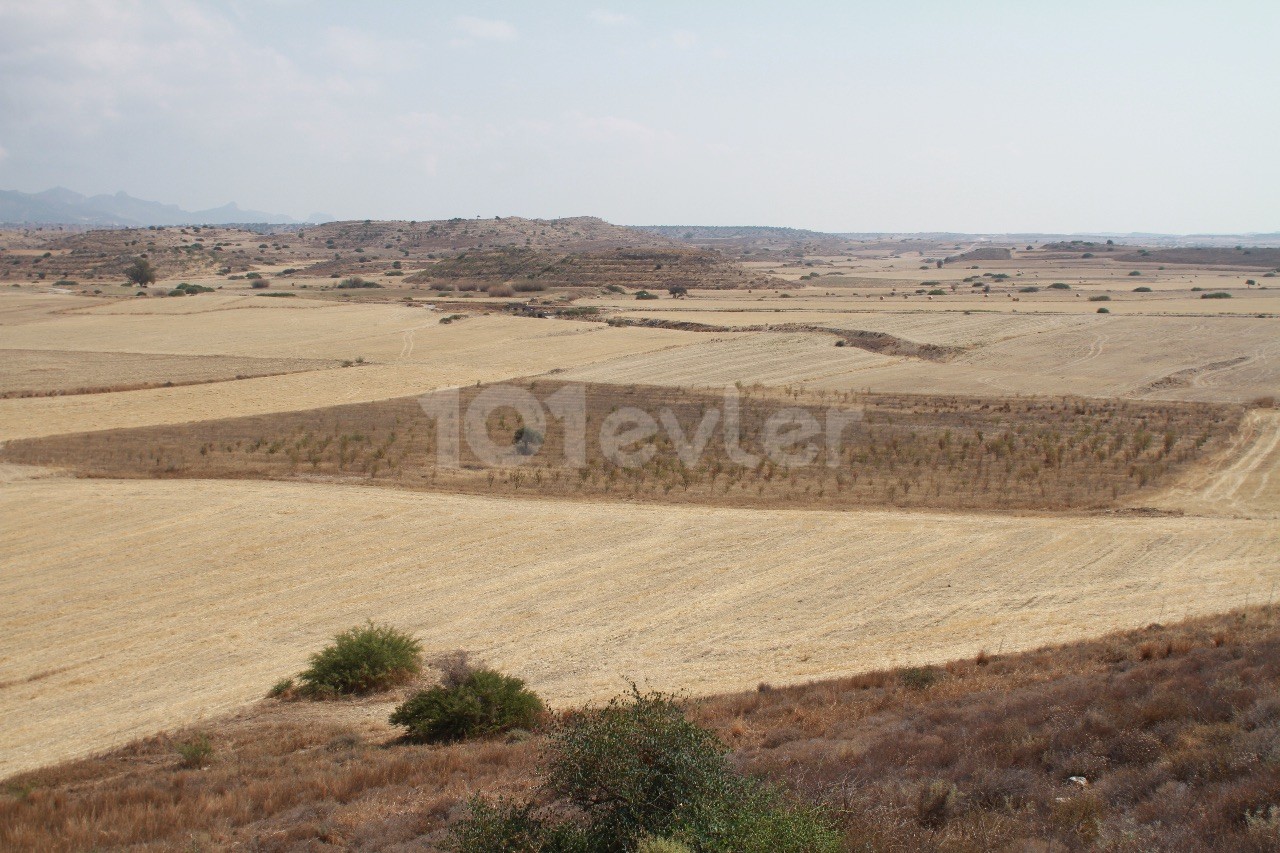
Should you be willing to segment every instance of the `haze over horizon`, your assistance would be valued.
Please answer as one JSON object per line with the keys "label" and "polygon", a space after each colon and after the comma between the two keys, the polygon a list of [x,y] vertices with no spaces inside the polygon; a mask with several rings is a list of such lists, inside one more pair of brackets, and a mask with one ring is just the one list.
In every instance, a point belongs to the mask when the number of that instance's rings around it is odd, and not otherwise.
{"label": "haze over horizon", "polygon": [[357,15],[338,2],[198,0],[22,3],[0,0],[0,188],[34,192],[61,185],[89,195],[120,191],[198,211],[228,204],[306,219],[319,210],[343,219],[593,215],[622,224],[776,225],[839,232],[1245,233],[1280,231],[1278,133],[1280,7],[1264,3],[977,4],[905,3],[889,8],[820,2],[782,9],[715,3],[702,6],[579,3],[365,4]]}

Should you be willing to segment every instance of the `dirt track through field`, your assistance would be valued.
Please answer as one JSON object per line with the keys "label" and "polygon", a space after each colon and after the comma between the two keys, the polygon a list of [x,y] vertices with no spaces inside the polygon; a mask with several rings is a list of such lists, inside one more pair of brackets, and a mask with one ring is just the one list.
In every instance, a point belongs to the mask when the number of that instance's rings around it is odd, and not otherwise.
{"label": "dirt track through field", "polygon": [[[5,645],[0,664],[0,775],[54,761],[233,708],[262,694],[278,678],[296,671],[329,634],[369,617],[417,631],[432,651],[462,646],[523,677],[556,703],[598,699],[620,692],[629,677],[654,687],[705,692],[749,687],[761,680],[781,682],[1042,644],[1257,601],[1280,575],[1280,529],[1270,520],[1183,517],[1002,517],[919,513],[762,511],[443,496],[330,485],[189,481],[89,481],[57,478],[11,482],[0,489],[0,598],[19,605],[0,616]],[[43,522],[64,519],[56,537]]]}
{"label": "dirt track through field", "polygon": [[1192,469],[1176,483],[1147,503],[1157,507],[1181,509],[1198,514],[1280,519],[1280,410],[1255,410],[1247,415],[1231,445],[1215,459]]}

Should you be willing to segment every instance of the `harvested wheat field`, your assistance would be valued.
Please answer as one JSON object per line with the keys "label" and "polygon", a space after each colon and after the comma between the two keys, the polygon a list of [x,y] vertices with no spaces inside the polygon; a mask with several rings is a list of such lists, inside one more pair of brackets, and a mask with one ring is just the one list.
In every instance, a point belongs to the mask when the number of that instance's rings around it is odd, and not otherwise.
{"label": "harvested wheat field", "polygon": [[306,299],[287,300],[203,294],[193,297],[152,302],[101,303],[88,310],[62,313],[7,328],[3,344],[7,348],[79,350],[196,355],[214,354],[274,358],[364,359],[371,362],[425,362],[444,352],[502,342],[518,344],[526,340],[586,331],[576,326],[566,328],[555,322],[536,324],[499,317],[475,318],[467,331],[460,322],[452,328],[440,327],[441,312],[394,305],[350,305]]}
{"label": "harvested wheat field", "polygon": [[0,397],[31,397],[88,394],[166,386],[197,384],[338,367],[337,361],[315,359],[255,358],[235,356],[189,356],[110,352],[83,352],[59,350],[7,350],[0,350],[5,365],[0,374]]}
{"label": "harvested wheat field", "polygon": [[[863,319],[854,315],[834,315],[826,320],[808,313],[804,320],[833,329],[882,332],[916,342],[956,347],[942,361],[835,347],[836,335],[757,330],[727,346],[713,340],[720,332],[688,332],[706,337],[695,349],[608,360],[568,372],[565,377],[582,381],[712,386],[734,383],[797,386],[817,390],[986,395],[1070,395],[1237,402],[1275,394],[1280,387],[1280,321],[1268,318],[1208,318],[1092,317],[1085,321],[1019,317],[984,318],[980,325],[963,316],[924,323],[918,316]],[[786,314],[760,314],[757,323],[789,324]],[[747,325],[745,315],[735,313],[732,325]],[[699,313],[699,321],[715,318]]]}
{"label": "harvested wheat field", "polygon": [[[465,647],[528,680],[556,703],[612,696],[631,678],[666,690],[696,685],[699,692],[744,688],[762,679],[785,682],[882,666],[949,659],[992,647],[1009,650],[1263,600],[1279,577],[1280,532],[1271,518],[1131,516],[1019,517],[927,513],[766,511],[426,495],[345,486],[209,481],[85,481],[55,477],[7,483],[0,491],[5,550],[0,595],[22,606],[6,611],[0,626],[9,639],[0,666],[0,706],[6,718],[3,773],[34,767],[224,711],[260,696],[275,679],[296,670],[327,635],[370,617],[413,629],[431,650]],[[75,520],[58,536],[47,535],[45,519]]]}
{"label": "harvested wheat field", "polygon": [[[339,404],[393,398],[449,386],[473,384],[566,368],[608,358],[665,349],[688,340],[682,333],[657,329],[614,329],[603,325],[500,317],[476,317],[442,326],[432,319],[393,334],[395,354],[387,363],[363,363],[325,370],[207,385],[166,388],[76,397],[0,400],[0,440],[113,428],[198,421],[221,417],[301,410]],[[261,351],[335,351],[335,344],[327,339],[317,344],[263,347]],[[364,310],[344,305],[339,311],[356,311],[344,321],[355,326]],[[241,328],[236,334],[252,338],[252,333]],[[202,339],[191,331],[187,336],[195,343]],[[357,355],[360,349],[353,345],[347,351]]]}

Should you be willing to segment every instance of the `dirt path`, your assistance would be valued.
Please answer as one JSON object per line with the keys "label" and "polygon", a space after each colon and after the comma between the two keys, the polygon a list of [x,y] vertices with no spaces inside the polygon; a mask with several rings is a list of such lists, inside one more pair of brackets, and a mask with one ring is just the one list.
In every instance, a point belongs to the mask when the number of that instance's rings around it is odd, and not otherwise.
{"label": "dirt path", "polygon": [[1180,480],[1144,504],[1162,509],[1181,510],[1189,514],[1243,518],[1275,519],[1280,517],[1280,476],[1273,476],[1280,467],[1280,410],[1254,410],[1247,415],[1231,445],[1214,458],[1184,474]]}

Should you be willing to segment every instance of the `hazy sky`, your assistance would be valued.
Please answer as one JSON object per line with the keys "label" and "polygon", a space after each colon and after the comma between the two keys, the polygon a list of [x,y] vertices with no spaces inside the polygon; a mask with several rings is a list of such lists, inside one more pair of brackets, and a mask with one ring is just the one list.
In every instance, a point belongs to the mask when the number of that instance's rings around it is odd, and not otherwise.
{"label": "hazy sky", "polygon": [[198,210],[227,203],[302,217],[319,210],[344,218],[596,215],[625,224],[774,224],[830,230],[1089,231],[1231,232],[1280,230],[1280,2],[982,2],[466,3],[242,1],[0,0],[0,188],[34,191],[61,184],[88,194],[120,190]]}

